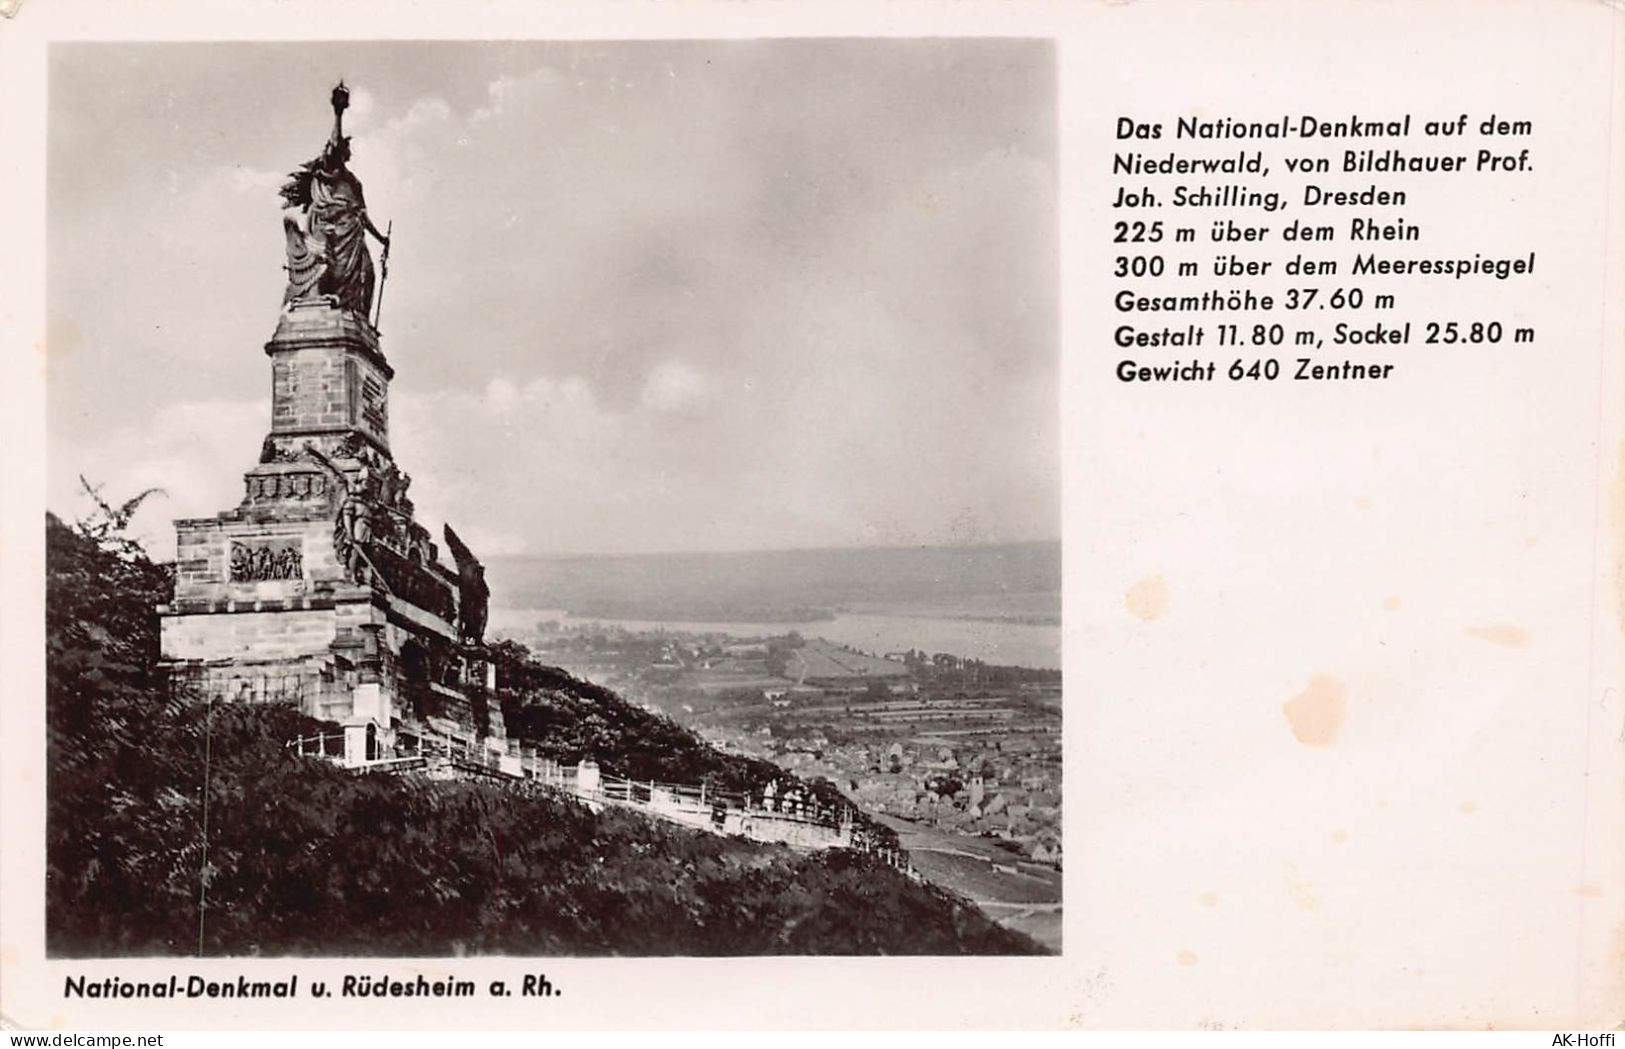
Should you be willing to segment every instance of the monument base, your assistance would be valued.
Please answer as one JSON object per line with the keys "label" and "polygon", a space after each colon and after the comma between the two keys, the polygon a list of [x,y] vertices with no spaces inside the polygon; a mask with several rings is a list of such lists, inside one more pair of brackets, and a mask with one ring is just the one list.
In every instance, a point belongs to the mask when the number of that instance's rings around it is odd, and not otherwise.
{"label": "monument base", "polygon": [[286,307],[266,351],[273,364],[272,424],[258,463],[246,472],[243,501],[214,517],[178,520],[175,599],[160,609],[162,663],[177,695],[204,701],[287,702],[316,717],[342,722],[368,721],[385,744],[402,725],[427,734],[428,718],[445,718],[477,737],[502,736],[501,716],[469,693],[490,686],[491,670],[482,645],[467,643],[460,629],[460,575],[440,564],[438,547],[414,516],[406,478],[388,450],[387,391],[392,372],[366,319],[320,300]]}

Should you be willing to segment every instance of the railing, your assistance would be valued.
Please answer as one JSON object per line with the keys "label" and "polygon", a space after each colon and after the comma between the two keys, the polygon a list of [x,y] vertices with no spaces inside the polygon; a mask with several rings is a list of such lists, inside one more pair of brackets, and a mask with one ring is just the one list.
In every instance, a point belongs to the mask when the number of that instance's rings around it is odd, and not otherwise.
{"label": "railing", "polygon": [[[399,732],[391,757],[371,757],[352,768],[358,773],[404,771],[430,767],[435,762],[558,790],[590,806],[615,805],[697,829],[808,848],[846,847],[866,852],[913,876],[907,853],[875,838],[850,805],[829,806],[797,788],[755,795],[691,785],[629,780],[601,774],[594,764],[567,766],[533,753],[503,754],[465,738],[447,734]],[[318,757],[348,764],[343,735],[329,733],[290,740],[285,747],[303,756]]]}
{"label": "railing", "polygon": [[[285,748],[293,751],[300,756],[344,759],[346,755],[344,737],[342,733],[335,734],[321,734],[313,736],[301,736],[287,742]],[[331,746],[328,741],[334,741],[337,746]]]}

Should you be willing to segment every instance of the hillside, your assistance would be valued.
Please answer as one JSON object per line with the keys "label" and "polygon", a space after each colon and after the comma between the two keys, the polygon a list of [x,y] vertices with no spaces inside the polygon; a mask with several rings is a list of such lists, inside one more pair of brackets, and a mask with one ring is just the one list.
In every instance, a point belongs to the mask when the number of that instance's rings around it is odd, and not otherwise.
{"label": "hillside", "polygon": [[[812,855],[654,824],[630,812],[597,815],[556,796],[483,784],[353,776],[335,767],[289,754],[282,743],[319,725],[288,707],[166,705],[156,679],[157,636],[152,607],[167,592],[168,573],[103,526],[70,528],[47,516],[49,803],[47,834],[47,944],[53,956],[174,955],[304,955],[908,953],[1034,953],[1035,943],[995,925],[970,905],[844,850]],[[515,727],[566,760],[589,753],[618,774],[748,789],[781,771],[712,750],[678,726],[552,668],[537,666],[515,645],[503,649],[498,694]]]}

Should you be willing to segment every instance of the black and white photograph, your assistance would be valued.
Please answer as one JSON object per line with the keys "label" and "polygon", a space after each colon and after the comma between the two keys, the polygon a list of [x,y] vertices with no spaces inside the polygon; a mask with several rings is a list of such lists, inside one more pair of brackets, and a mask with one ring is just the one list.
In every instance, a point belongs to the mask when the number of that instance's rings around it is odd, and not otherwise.
{"label": "black and white photograph", "polygon": [[1546,1049],[1609,1049],[1625,1015],[1625,48],[1625,6],[1598,3],[1314,0],[464,0],[0,0],[0,1022],[0,1047],[257,1045],[532,1046],[563,1031],[647,1031],[660,1038],[949,1043],[1024,1032],[1307,1033],[1517,1031]]}
{"label": "black and white photograph", "polygon": [[50,958],[875,955],[1053,955],[1062,952],[1062,632],[1056,74],[1053,40],[963,38],[55,43],[48,52],[47,194],[45,951]]}

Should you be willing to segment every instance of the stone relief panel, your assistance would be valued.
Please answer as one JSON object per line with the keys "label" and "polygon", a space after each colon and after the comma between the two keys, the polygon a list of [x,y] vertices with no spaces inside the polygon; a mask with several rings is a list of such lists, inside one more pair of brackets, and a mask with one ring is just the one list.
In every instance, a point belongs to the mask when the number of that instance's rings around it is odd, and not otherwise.
{"label": "stone relief panel", "polygon": [[250,476],[247,479],[247,495],[250,500],[324,498],[328,492],[329,479],[322,471]]}
{"label": "stone relief panel", "polygon": [[230,547],[229,580],[235,583],[258,582],[272,580],[299,580],[303,578],[304,570],[302,542],[299,538],[287,539],[233,540]]}
{"label": "stone relief panel", "polygon": [[384,386],[377,378],[369,375],[365,379],[363,384],[361,410],[361,421],[375,432],[381,435],[387,434],[387,403]]}

